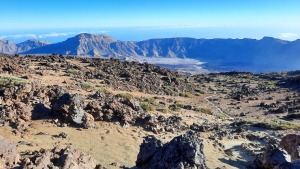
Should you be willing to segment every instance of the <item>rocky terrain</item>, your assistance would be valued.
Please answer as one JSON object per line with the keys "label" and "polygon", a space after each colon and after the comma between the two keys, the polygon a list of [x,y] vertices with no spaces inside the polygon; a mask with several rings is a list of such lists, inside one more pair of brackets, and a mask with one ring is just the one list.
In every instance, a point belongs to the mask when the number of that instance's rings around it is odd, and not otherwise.
{"label": "rocky terrain", "polygon": [[299,137],[300,97],[299,93],[300,71],[288,72],[256,74],[239,72],[215,73],[191,76],[185,76],[180,73],[146,63],[124,62],[114,59],[82,58],[55,55],[47,56],[30,56],[20,57],[1,54],[0,59],[0,168],[26,168],[30,169],[47,168],[95,168],[99,169],[110,168],[204,168],[262,168],[266,169],[277,168],[299,168]]}

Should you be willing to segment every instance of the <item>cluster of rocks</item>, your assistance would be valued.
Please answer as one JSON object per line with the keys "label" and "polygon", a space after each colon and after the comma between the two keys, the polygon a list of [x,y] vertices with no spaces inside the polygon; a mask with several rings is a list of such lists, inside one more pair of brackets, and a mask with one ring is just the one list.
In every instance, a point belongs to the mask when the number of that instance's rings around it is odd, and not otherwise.
{"label": "cluster of rocks", "polygon": [[182,125],[182,119],[176,116],[165,117],[163,116],[153,115],[144,111],[140,106],[138,101],[134,99],[130,99],[126,98],[121,95],[115,95],[108,93],[103,93],[97,92],[94,94],[89,96],[89,102],[83,95],[77,94],[71,94],[57,86],[40,87],[34,84],[27,84],[5,88],[0,94],[1,105],[0,108],[0,119],[4,122],[8,122],[22,133],[27,131],[30,120],[41,119],[58,119],[51,121],[58,126],[71,125],[75,125],[86,128],[96,128],[94,121],[120,122],[120,124],[124,126],[129,125],[141,125],[146,129],[156,133],[168,131],[169,132],[175,132],[186,128]]}
{"label": "cluster of rocks", "polygon": [[194,124],[190,125],[190,129],[198,132],[206,132],[211,131],[218,130],[220,129],[220,125],[212,123],[205,122],[201,124],[192,123]]}
{"label": "cluster of rocks", "polygon": [[23,85],[18,85],[7,87],[0,91],[0,118],[2,121],[10,123],[10,125],[14,126],[18,131],[22,132],[26,130],[28,126],[26,123],[32,120],[43,118],[45,118],[50,112],[51,103],[56,96],[57,95],[56,91],[60,89],[56,86],[42,87],[38,85],[32,84],[25,84]]}
{"label": "cluster of rocks", "polygon": [[97,92],[89,97],[94,99],[86,105],[85,111],[92,115],[95,120],[101,120],[111,122],[119,122],[122,126],[133,125],[137,125],[142,126],[146,129],[156,133],[166,132],[173,132],[180,131],[186,129],[186,126],[182,123],[182,119],[177,116],[172,116],[166,117],[164,116],[151,114],[144,111],[137,100],[125,98],[119,95],[113,95],[109,93],[101,93]]}
{"label": "cluster of rocks", "polygon": [[95,72],[90,72],[94,78],[105,79],[104,82],[105,83],[112,88],[116,89],[129,91],[136,90],[147,93],[158,94],[162,95],[163,94],[171,95],[177,93],[194,92],[194,88],[193,84],[189,82],[189,78],[178,73],[173,71],[146,63],[128,62],[123,62],[117,59],[112,58],[108,60],[100,59],[98,60],[86,58],[82,61],[90,63],[90,66],[95,67],[97,71]]}
{"label": "cluster of rocks", "polygon": [[175,133],[184,130],[188,129],[188,126],[183,124],[182,122],[182,118],[174,115],[172,116],[166,117],[159,115],[161,116],[152,116],[148,115],[144,120],[143,118],[144,128],[149,130],[157,134],[166,132],[170,132]]}
{"label": "cluster of rocks", "polygon": [[[129,62],[111,58],[111,59],[78,58],[72,57],[64,57],[55,55],[49,56],[31,56],[29,55],[24,57],[0,57],[0,73],[9,73],[19,75],[24,75],[35,74],[44,75],[44,70],[51,70],[56,72],[61,71],[65,71],[66,75],[70,76],[75,79],[87,80],[88,79],[102,79],[106,85],[114,89],[129,91],[137,91],[154,94],[167,95],[174,95],[183,94],[187,92],[194,93],[195,83],[191,82],[189,78],[179,73],[146,63]],[[91,68],[84,67],[76,65],[71,61],[78,61],[84,63],[88,63]],[[34,63],[38,64],[37,67],[33,69],[28,68]],[[77,71],[73,74],[67,71],[72,69]]]}
{"label": "cluster of rocks", "polygon": [[51,150],[46,150],[42,149],[39,151],[28,151],[21,156],[17,151],[17,146],[15,143],[0,136],[0,168],[14,168],[33,169],[48,168],[57,169],[61,168],[68,169],[76,168],[85,169],[106,169],[102,165],[98,164],[94,158],[87,154],[81,152],[68,146],[67,147],[60,145],[55,147]]}
{"label": "cluster of rocks", "polygon": [[282,139],[279,144],[273,144],[269,145],[263,153],[259,154],[252,164],[247,167],[250,169],[296,169],[300,168],[300,152],[299,148],[300,144],[300,135],[290,134],[282,138]]}
{"label": "cluster of rocks", "polygon": [[19,57],[5,56],[1,56],[0,54],[0,73],[18,74],[26,74],[30,73],[30,68],[29,70],[30,62],[29,60],[25,60]]}
{"label": "cluster of rocks", "polygon": [[238,101],[240,101],[245,98],[250,96],[254,96],[258,95],[259,91],[258,93],[258,90],[250,88],[249,86],[243,85],[241,86],[237,86],[233,92],[229,94],[231,95],[229,96],[233,99],[234,99]]}
{"label": "cluster of rocks", "polygon": [[284,113],[288,113],[287,117],[290,118],[296,118],[300,117],[300,107],[299,105],[300,101],[300,97],[297,95],[299,94],[294,93],[294,95],[290,95],[288,96],[284,99],[278,100],[275,102],[267,104],[268,103],[262,102],[258,105],[264,110],[265,110],[270,113],[278,113],[276,114]]}
{"label": "cluster of rocks", "polygon": [[293,75],[289,77],[283,78],[285,79],[281,81],[285,83],[285,85],[287,85],[291,86],[296,87],[300,85],[300,77],[299,73],[295,75]]}
{"label": "cluster of rocks", "polygon": [[168,143],[164,144],[159,140],[152,136],[147,136],[144,140],[140,147],[140,151],[137,158],[136,166],[141,169],[154,169],[159,168],[163,169],[176,168],[182,168],[193,169],[191,168],[203,169],[207,168],[205,163],[206,159],[203,152],[204,147],[202,142],[199,138],[195,132],[190,131],[185,134],[178,136],[174,138]]}
{"label": "cluster of rocks", "polygon": [[[204,146],[201,140],[195,132],[189,131],[187,133],[174,138],[168,143],[164,144],[159,140],[152,136],[147,136],[140,146],[140,151],[137,157],[136,166],[141,169],[151,169],[160,168],[164,169],[173,168],[189,168],[206,169],[206,159],[203,150]],[[91,156],[72,148],[73,147],[59,145],[51,149],[46,150],[42,149],[39,151],[27,151],[20,156],[17,151],[16,144],[10,141],[0,137],[0,168],[20,168],[29,169],[50,168],[57,169],[61,168],[68,169],[74,168],[91,169],[106,169],[102,165],[98,164],[96,160]]]}
{"label": "cluster of rocks", "polygon": [[63,168],[68,169],[74,168],[91,169],[96,169],[97,163],[97,162],[94,158],[87,154],[81,152],[68,146],[67,147],[63,146],[60,145],[55,147],[51,150],[45,150],[43,149],[39,151],[29,152],[27,152],[27,153],[21,161],[21,164],[22,168],[27,169],[52,168],[55,169]]}

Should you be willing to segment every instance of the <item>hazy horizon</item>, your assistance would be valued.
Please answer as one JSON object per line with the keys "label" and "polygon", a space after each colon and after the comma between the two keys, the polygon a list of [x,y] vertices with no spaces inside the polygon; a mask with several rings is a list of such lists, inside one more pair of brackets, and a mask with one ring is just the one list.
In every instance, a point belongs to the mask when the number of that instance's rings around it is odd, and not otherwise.
{"label": "hazy horizon", "polygon": [[169,38],[180,38],[187,37],[185,38],[208,39],[255,39],[259,40],[265,37],[271,37],[281,39],[281,40],[292,41],[298,40],[298,38],[294,39],[290,39],[284,38],[280,36],[264,35],[257,37],[235,36],[236,37],[230,36],[213,36],[214,31],[210,30],[205,30],[211,32],[204,35],[200,35],[205,31],[203,30],[177,30],[161,29],[139,28],[123,28],[123,30],[118,30],[121,28],[110,28],[102,29],[85,29],[88,31],[80,31],[80,29],[76,30],[71,29],[71,31],[47,31],[39,30],[35,32],[31,31],[21,34],[9,34],[0,36],[0,40],[9,40],[15,43],[19,43],[28,40],[39,40],[48,41],[52,43],[56,43],[64,41],[70,38],[82,33],[95,34],[102,34],[113,37],[114,39],[124,41],[141,41],[150,39]]}
{"label": "hazy horizon", "polygon": [[250,2],[234,0],[226,1],[217,0],[209,1],[201,1],[191,0],[187,1],[173,0],[160,1],[158,0],[151,1],[123,0],[98,1],[94,0],[88,1],[79,0],[73,1],[44,0],[44,1],[31,0],[27,1],[15,0],[2,0],[0,5],[4,7],[0,19],[1,24],[0,31],[0,39],[5,39],[10,40],[16,43],[31,39],[37,39],[50,41],[53,43],[59,42],[82,32],[98,34],[103,33],[113,37],[119,40],[133,41],[137,41],[155,38],[183,37],[204,38],[208,39],[217,38],[247,38],[260,39],[266,36],[292,41],[300,38],[300,12],[298,8],[300,1],[292,0],[283,1],[277,0],[267,0],[263,1],[255,0]]}

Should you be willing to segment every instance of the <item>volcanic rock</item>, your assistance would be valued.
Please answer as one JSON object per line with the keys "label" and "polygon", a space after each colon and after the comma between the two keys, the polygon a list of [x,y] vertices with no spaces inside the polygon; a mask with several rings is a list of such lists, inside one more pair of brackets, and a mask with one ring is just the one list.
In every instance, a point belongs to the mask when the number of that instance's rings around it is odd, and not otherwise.
{"label": "volcanic rock", "polygon": [[137,158],[136,165],[141,169],[152,169],[159,168],[163,169],[176,168],[192,168],[203,169],[207,168],[205,162],[205,157],[203,151],[203,145],[202,140],[199,139],[195,132],[190,131],[185,134],[177,137],[176,137],[168,143],[163,145],[160,141],[150,136],[146,138],[140,147],[140,151]]}
{"label": "volcanic rock", "polygon": [[33,157],[23,159],[23,161],[22,165],[24,169],[31,169],[50,168],[57,169],[61,168],[66,169],[76,169],[74,168],[83,169],[92,169],[96,167],[96,161],[94,158],[87,154],[81,152],[68,146],[69,147],[63,148],[62,146],[58,146],[50,150],[42,150],[38,152],[34,152],[32,156]]}

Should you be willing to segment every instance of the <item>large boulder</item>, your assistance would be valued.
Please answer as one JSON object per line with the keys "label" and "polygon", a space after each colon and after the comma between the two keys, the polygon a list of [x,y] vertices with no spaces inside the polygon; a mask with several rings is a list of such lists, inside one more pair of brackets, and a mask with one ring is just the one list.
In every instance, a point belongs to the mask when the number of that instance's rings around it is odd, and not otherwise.
{"label": "large boulder", "polygon": [[292,160],[295,160],[300,158],[300,135],[293,134],[289,134],[289,135],[284,136],[281,141],[280,143],[280,147],[281,147],[287,151],[291,156]]}
{"label": "large boulder", "polygon": [[0,136],[0,168],[13,168],[18,162],[20,158],[20,157],[17,151],[17,147],[15,143]]}
{"label": "large boulder", "polygon": [[94,158],[87,154],[81,152],[68,146],[68,147],[65,148],[61,146],[57,146],[51,150],[42,150],[38,152],[34,152],[32,156],[29,158],[24,159],[22,164],[24,169],[34,169],[47,168],[60,169],[58,168],[65,169],[92,169],[96,168],[96,161]]}
{"label": "large boulder", "polygon": [[280,148],[275,145],[271,145],[267,147],[266,151],[258,155],[258,156],[250,166],[248,166],[248,169],[273,169],[276,167],[285,165],[290,164],[291,160],[291,156],[284,150]]}
{"label": "large boulder", "polygon": [[270,148],[260,156],[261,161],[263,166],[267,169],[272,169],[278,165],[281,164],[288,162],[291,162],[291,158],[289,154],[286,151],[279,148]]}
{"label": "large boulder", "polygon": [[67,93],[64,93],[52,106],[52,113],[62,116],[66,121],[71,123],[80,124],[80,126],[83,122],[83,120],[82,119],[85,113],[84,109],[84,104],[83,97],[79,94],[71,95]]}
{"label": "large boulder", "polygon": [[163,145],[161,141],[157,139],[153,136],[147,136],[143,141],[143,142],[140,146],[140,153],[139,153],[137,158],[136,165],[139,166],[145,165],[145,164],[150,162],[153,157],[157,153],[162,149]]}
{"label": "large boulder", "polygon": [[192,168],[203,169],[207,168],[205,162],[205,157],[203,151],[203,145],[202,140],[199,139],[195,132],[190,131],[180,136],[176,137],[168,143],[162,145],[162,143],[153,137],[147,137],[141,145],[140,147],[140,151],[137,158],[136,164],[138,168],[143,169],[154,169],[158,168],[162,169],[179,168],[188,168],[186,169]]}

